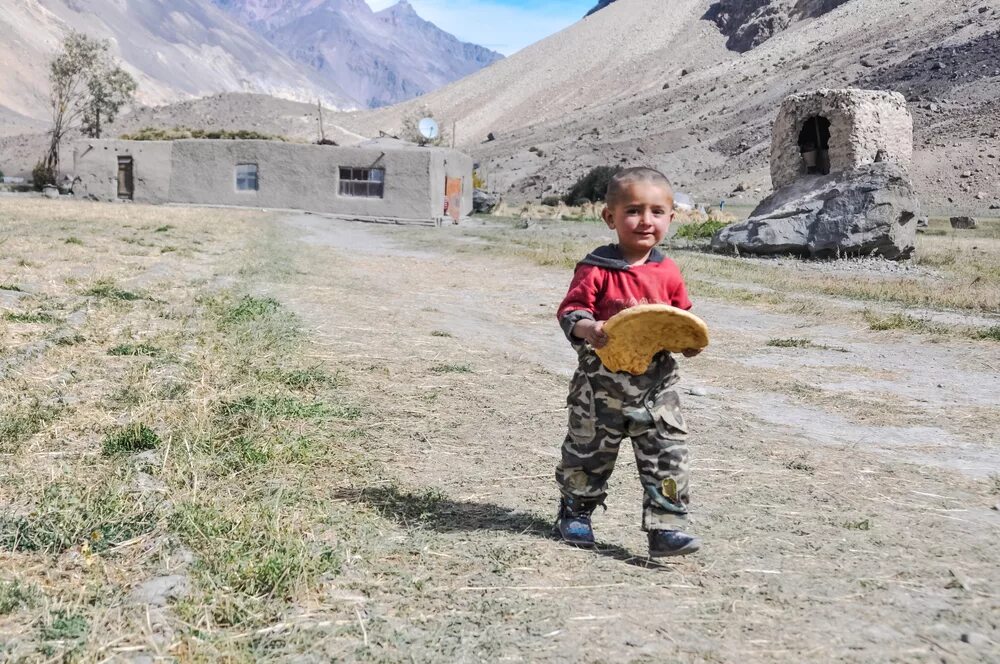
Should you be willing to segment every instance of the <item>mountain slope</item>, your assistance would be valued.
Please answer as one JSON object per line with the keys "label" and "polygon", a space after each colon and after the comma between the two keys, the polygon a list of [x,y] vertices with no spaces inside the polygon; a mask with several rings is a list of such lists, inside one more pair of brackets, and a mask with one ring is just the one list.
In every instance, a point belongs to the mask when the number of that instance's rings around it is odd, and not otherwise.
{"label": "mountain slope", "polygon": [[111,40],[116,52],[139,82],[139,102],[156,104],[223,91],[259,92],[299,100],[323,99],[333,107],[352,108],[351,97],[326,80],[294,62],[253,32],[244,28],[209,3],[196,0],[130,0],[126,3],[114,0],[7,0],[0,18],[0,62],[10,63],[0,80],[0,105],[32,118],[47,118],[47,61],[58,48],[63,36],[71,29]]}
{"label": "mountain slope", "polygon": [[462,42],[419,17],[410,4],[404,0],[379,12],[373,12],[363,0],[296,0],[292,2],[277,2],[273,0],[212,0],[218,5],[261,34],[292,58],[313,68],[326,80],[335,82],[349,93],[360,105],[372,107],[387,105],[421,95],[472,73],[500,59],[500,54],[476,45]]}
{"label": "mountain slope", "polygon": [[[769,189],[768,164],[771,123],[785,95],[825,87],[876,87],[898,90],[908,95],[915,118],[915,180],[930,204],[949,205],[948,198],[974,208],[1000,200],[1000,164],[994,144],[1000,120],[1000,67],[988,44],[996,45],[1000,27],[1000,3],[980,0],[924,0],[905,3],[906,21],[900,21],[900,4],[883,0],[771,0],[770,6],[785,10],[798,5],[794,21],[744,54],[727,48],[728,35],[705,16],[717,2],[709,0],[617,0],[572,26],[476,74],[412,102],[376,112],[343,116],[337,121],[361,133],[400,126],[401,119],[426,107],[446,126],[457,124],[457,143],[479,159],[492,187],[517,198],[533,198],[565,190],[583,172],[594,165],[652,163],[668,171],[684,187],[718,200],[744,180],[764,193]],[[935,48],[946,54],[970,54],[938,69],[919,55]],[[914,87],[915,66],[930,83]],[[497,140],[485,142],[491,132]]]}

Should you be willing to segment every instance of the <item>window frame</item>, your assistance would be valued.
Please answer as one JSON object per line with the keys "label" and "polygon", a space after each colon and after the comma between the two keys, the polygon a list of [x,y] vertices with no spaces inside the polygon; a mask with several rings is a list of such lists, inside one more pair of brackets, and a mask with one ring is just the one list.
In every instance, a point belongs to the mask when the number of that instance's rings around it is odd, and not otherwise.
{"label": "window frame", "polygon": [[[234,171],[236,193],[245,193],[258,192],[260,188],[259,175],[259,164],[254,162],[243,162],[235,164]],[[241,174],[241,167],[253,167],[252,177],[253,187],[248,187],[240,186],[242,182],[249,182],[250,177],[247,171]]]}
{"label": "window frame", "polygon": [[351,198],[384,199],[385,193],[385,168],[368,166],[363,167],[351,166],[338,166],[338,196]]}

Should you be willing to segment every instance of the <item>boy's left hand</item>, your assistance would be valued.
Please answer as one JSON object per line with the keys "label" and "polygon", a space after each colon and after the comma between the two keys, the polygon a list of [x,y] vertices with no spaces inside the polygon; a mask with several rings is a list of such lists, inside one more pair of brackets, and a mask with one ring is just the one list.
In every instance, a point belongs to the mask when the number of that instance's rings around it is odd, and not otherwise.
{"label": "boy's left hand", "polygon": [[683,356],[687,358],[691,358],[696,356],[700,354],[703,349],[689,349],[682,351]]}

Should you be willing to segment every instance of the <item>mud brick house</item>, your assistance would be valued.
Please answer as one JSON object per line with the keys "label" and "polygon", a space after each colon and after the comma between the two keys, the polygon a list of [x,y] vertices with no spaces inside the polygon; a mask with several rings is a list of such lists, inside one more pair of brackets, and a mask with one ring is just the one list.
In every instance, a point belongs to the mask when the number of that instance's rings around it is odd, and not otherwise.
{"label": "mud brick house", "polygon": [[894,92],[853,89],[823,90],[789,96],[782,103],[773,128],[770,163],[772,184],[777,189],[803,176],[835,174],[878,161],[897,162],[905,171],[909,171],[913,150],[912,144],[913,122],[904,97]]}
{"label": "mud brick house", "polygon": [[187,139],[169,141],[81,140],[74,145],[75,195],[102,201],[126,200],[154,204],[177,203],[305,210],[356,219],[392,223],[438,224],[466,216],[472,212],[472,158],[453,149],[420,146],[386,136],[353,146],[308,145],[266,140],[233,140]]}

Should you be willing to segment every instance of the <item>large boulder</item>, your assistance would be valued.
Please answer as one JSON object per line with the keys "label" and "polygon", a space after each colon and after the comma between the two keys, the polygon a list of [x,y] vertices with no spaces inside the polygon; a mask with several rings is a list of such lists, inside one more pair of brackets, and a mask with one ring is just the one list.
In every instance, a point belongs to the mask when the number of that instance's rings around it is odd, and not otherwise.
{"label": "large boulder", "polygon": [[501,201],[500,195],[480,189],[474,189],[473,196],[473,212],[478,213],[489,214],[498,206]]}
{"label": "large boulder", "polygon": [[832,257],[875,255],[894,260],[907,258],[913,252],[918,221],[921,216],[920,206],[906,173],[895,163],[884,162],[865,165],[853,170],[826,176],[803,177],[779,189],[761,203],[746,221],[723,228],[711,239],[714,251],[767,255],[788,254],[812,257]]}

